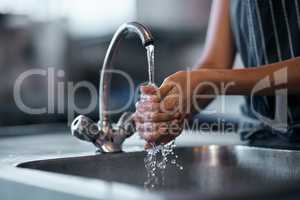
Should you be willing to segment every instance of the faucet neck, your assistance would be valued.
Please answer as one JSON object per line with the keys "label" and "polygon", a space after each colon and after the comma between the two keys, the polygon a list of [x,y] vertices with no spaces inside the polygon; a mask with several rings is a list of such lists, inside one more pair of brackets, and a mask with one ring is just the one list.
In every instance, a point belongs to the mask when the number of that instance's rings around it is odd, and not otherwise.
{"label": "faucet neck", "polygon": [[101,73],[99,89],[99,113],[100,117],[99,124],[100,126],[104,126],[105,124],[109,124],[109,118],[108,107],[110,83],[110,74],[107,73],[107,70],[113,68],[112,63],[112,59],[113,61],[114,54],[122,37],[130,33],[134,33],[138,35],[141,40],[144,47],[146,47],[151,44],[153,44],[153,37],[149,29],[145,26],[137,22],[129,22],[131,23],[126,23],[121,25],[115,33],[110,43],[104,59],[103,65]]}

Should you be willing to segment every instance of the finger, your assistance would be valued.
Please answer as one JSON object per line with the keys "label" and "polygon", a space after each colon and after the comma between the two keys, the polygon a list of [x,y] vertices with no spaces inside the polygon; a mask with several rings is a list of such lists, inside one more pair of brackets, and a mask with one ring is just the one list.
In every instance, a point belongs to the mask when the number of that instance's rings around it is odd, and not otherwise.
{"label": "finger", "polygon": [[151,95],[157,94],[158,90],[158,88],[152,85],[147,85],[143,86],[140,86],[140,90],[142,94],[146,94]]}
{"label": "finger", "polygon": [[146,94],[142,94],[140,97],[141,102],[142,101],[153,102],[160,102],[161,99],[160,98],[158,95],[151,95],[147,94],[146,96]]}
{"label": "finger", "polygon": [[[160,134],[160,137],[155,141],[157,145],[160,144],[166,144],[173,140],[178,136],[179,136],[182,131],[182,129],[181,125],[178,124],[178,121],[174,122],[173,123],[171,126],[169,124],[167,134]],[[176,125],[174,124],[175,122],[176,124]]]}
{"label": "finger", "polygon": [[167,123],[139,123],[138,126],[138,131],[140,134],[140,136],[148,142],[158,144],[163,143],[165,144],[177,137],[182,131],[182,124],[180,124],[180,120],[176,119],[171,122]]}
{"label": "finger", "polygon": [[167,131],[168,127],[168,123],[165,122],[161,123],[156,123],[148,122],[142,123],[139,122],[136,124],[136,128],[138,132],[154,132],[156,131],[162,134]]}
{"label": "finger", "polygon": [[176,119],[172,121],[168,126],[168,135],[177,137],[182,131],[183,129],[183,125],[182,120],[181,120]]}
{"label": "finger", "polygon": [[170,122],[162,122],[158,123],[150,122],[137,122],[136,124],[136,128],[138,132],[152,132],[156,131],[162,134],[168,132],[168,134],[178,135],[177,134],[177,132],[182,130],[183,126],[182,120],[180,119],[176,119]]}
{"label": "finger", "polygon": [[135,116],[135,120],[139,122],[166,122],[174,120],[172,119],[177,119],[181,117],[180,113],[170,114],[166,113],[150,112],[142,112],[144,113],[137,112]]}
{"label": "finger", "polygon": [[148,150],[146,149],[151,149],[155,147],[156,146],[158,146],[154,143],[146,143],[144,146],[145,149]]}
{"label": "finger", "polygon": [[160,134],[156,132],[146,132],[148,133],[144,133],[144,135],[143,139],[145,139],[149,145],[146,146],[153,146],[153,144],[157,145],[162,144],[166,144],[173,140],[177,137],[177,135],[161,134]]}
{"label": "finger", "polygon": [[152,143],[156,144],[156,143],[162,135],[160,133],[156,132],[143,132],[143,137],[141,137],[145,140],[147,141],[145,142]]}
{"label": "finger", "polygon": [[175,95],[168,95],[164,98],[160,104],[160,111],[163,112],[167,112],[171,111],[174,112],[183,110],[181,108],[180,110],[179,103],[179,96],[174,94]]}
{"label": "finger", "polygon": [[160,108],[160,104],[159,103],[147,102],[142,101],[138,101],[136,104],[136,110],[141,113],[144,112],[158,112]]}
{"label": "finger", "polygon": [[168,124],[166,123],[138,123],[136,127],[141,138],[145,140],[150,143],[155,143],[159,138],[168,134]]}
{"label": "finger", "polygon": [[145,150],[153,148],[157,145],[162,144],[166,144],[175,139],[175,137],[169,136],[165,136],[161,138],[160,141],[155,144],[151,143],[146,143],[144,146],[144,148]]}
{"label": "finger", "polygon": [[160,87],[158,93],[160,98],[163,99],[169,92],[170,91],[173,89],[174,85],[171,83],[163,83]]}
{"label": "finger", "polygon": [[166,144],[175,139],[176,137],[177,136],[169,135],[165,135],[167,136],[162,136],[157,142],[157,144]]}
{"label": "finger", "polygon": [[153,148],[155,145],[148,143],[147,142],[144,146],[144,149],[147,149],[145,150]]}

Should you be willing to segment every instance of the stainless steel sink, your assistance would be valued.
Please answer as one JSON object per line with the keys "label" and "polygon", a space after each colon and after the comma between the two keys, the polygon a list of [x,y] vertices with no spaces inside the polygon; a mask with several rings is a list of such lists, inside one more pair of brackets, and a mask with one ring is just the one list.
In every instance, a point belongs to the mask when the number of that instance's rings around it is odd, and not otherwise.
{"label": "stainless steel sink", "polygon": [[[299,198],[300,178],[300,151],[280,150],[241,146],[221,146],[211,145],[207,146],[184,148],[176,148],[176,154],[179,156],[177,162],[183,166],[183,171],[171,164],[168,165],[162,174],[165,183],[155,192],[173,195],[179,198],[181,193],[181,197],[205,197],[210,196],[221,197],[251,194],[253,199],[255,195],[269,195],[268,198],[273,197],[280,197],[277,195],[287,194]],[[144,163],[145,152],[132,152],[128,153],[102,154],[89,156],[35,161],[19,164],[18,167],[40,170],[103,180],[124,183],[137,187],[144,188],[144,183],[147,179],[147,175]]]}

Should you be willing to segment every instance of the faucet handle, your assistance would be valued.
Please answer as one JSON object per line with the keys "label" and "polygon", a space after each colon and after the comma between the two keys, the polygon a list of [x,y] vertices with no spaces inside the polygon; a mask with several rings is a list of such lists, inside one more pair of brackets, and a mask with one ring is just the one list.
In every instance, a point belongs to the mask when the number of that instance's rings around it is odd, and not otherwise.
{"label": "faucet handle", "polygon": [[123,135],[124,133],[126,137],[128,137],[135,133],[135,125],[133,117],[133,113],[129,112],[124,112],[126,113],[123,113],[121,117],[120,117],[116,126],[121,132]]}
{"label": "faucet handle", "polygon": [[82,140],[86,141],[91,142],[103,152],[120,152],[121,150],[122,144],[126,138],[130,137],[135,131],[135,126],[132,113],[125,112],[120,118],[117,124],[113,124],[112,126],[108,126],[103,129],[99,125],[89,118],[85,116],[81,115],[75,118],[71,125],[71,129],[72,135]]}
{"label": "faucet handle", "polygon": [[113,137],[114,143],[120,144],[121,145],[125,139],[131,136],[135,131],[135,126],[133,118],[133,113],[127,112],[126,112],[122,114],[117,123],[118,124],[113,124]]}
{"label": "faucet handle", "polygon": [[94,143],[96,146],[100,146],[96,144],[101,144],[101,148],[100,149],[104,152],[121,152],[122,150],[122,145],[126,138],[130,137],[135,131],[135,126],[133,118],[133,113],[127,112],[126,112],[122,114],[122,115],[119,119],[117,123],[118,124],[113,124],[104,130],[102,130],[102,133]]}
{"label": "faucet handle", "polygon": [[93,120],[83,115],[78,115],[73,121],[71,125],[71,131],[72,135],[82,140],[93,142],[99,137],[100,133],[98,126]]}

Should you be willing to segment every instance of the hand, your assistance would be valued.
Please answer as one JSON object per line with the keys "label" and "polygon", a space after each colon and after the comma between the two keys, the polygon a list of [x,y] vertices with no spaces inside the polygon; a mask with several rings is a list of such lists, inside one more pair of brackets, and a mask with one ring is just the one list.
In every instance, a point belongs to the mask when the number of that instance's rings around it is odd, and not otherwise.
{"label": "hand", "polygon": [[180,71],[166,78],[160,88],[157,88],[153,86],[145,86],[141,87],[141,99],[137,102],[136,107],[135,120],[137,129],[141,137],[151,144],[167,143],[177,137],[182,131],[184,120],[196,110],[197,111],[212,100],[207,98],[203,99],[194,99],[195,94],[206,94],[210,92],[211,87],[201,83],[211,80],[210,77],[213,77],[212,70],[200,70],[188,72]]}
{"label": "hand", "polygon": [[[136,105],[135,120],[137,130],[142,138],[147,141],[145,148],[148,148],[154,145],[162,143],[167,143],[174,139],[175,137],[179,135],[182,129],[182,116],[178,113],[173,113],[168,109],[173,107],[168,104],[173,102],[167,102],[164,108],[161,100],[161,96],[157,87],[148,85],[149,86],[143,86],[140,88],[141,92],[141,96],[140,101],[138,101]],[[161,110],[166,110],[164,112]],[[167,108],[168,110],[164,109]]]}

